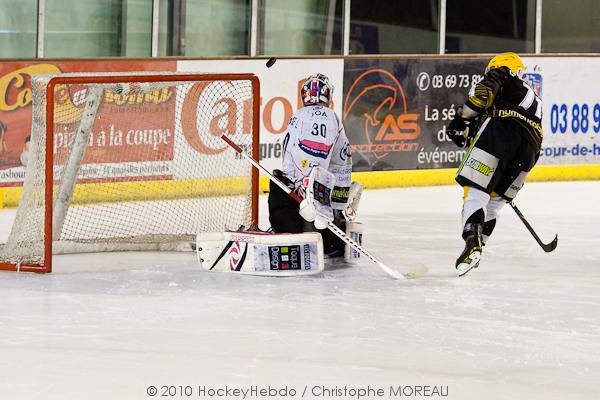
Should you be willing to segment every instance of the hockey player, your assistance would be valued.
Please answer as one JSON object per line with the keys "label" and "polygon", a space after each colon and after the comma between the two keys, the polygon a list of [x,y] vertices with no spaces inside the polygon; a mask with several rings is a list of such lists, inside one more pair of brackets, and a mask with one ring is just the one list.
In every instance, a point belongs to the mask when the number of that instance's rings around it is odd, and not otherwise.
{"label": "hockey player", "polygon": [[479,265],[483,246],[495,227],[498,212],[506,203],[514,198],[522,187],[527,176],[538,160],[542,139],[541,119],[542,115],[541,101],[530,86],[522,78],[525,67],[518,55],[510,52],[497,55],[490,60],[482,80],[471,88],[468,99],[448,127],[448,136],[460,147],[468,147],[467,153],[457,172],[456,180],[464,189],[462,216],[463,229],[462,236],[465,242],[465,248],[454,264],[460,277]]}
{"label": "hockey player", "polygon": [[[282,170],[275,170],[274,175],[303,198],[305,197],[307,178],[315,166],[324,168],[335,176],[335,184],[331,197],[331,207],[335,216],[334,223],[344,231],[345,223],[341,212],[345,209],[351,182],[352,159],[350,148],[343,125],[338,115],[330,108],[333,86],[325,75],[319,73],[308,76],[301,89],[301,96],[304,107],[295,112],[289,122],[283,141],[283,153]],[[275,233],[297,233],[316,230],[314,225],[302,218],[299,204],[271,182],[268,202],[270,224]],[[341,240],[327,230],[322,230],[325,254],[334,257],[343,254],[344,244]]]}

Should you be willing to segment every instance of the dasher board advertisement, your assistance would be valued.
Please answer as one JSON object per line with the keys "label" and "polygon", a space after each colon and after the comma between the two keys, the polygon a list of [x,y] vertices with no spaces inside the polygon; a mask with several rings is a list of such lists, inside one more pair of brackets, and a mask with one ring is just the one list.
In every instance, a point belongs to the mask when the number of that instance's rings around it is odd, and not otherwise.
{"label": "dasher board advertisement", "polygon": [[341,116],[341,106],[343,95],[343,75],[344,61],[340,59],[286,59],[278,60],[270,69],[266,65],[266,60],[255,60],[180,60],[177,64],[178,71],[185,72],[254,73],[259,77],[261,86],[260,129],[260,155],[261,163],[269,170],[281,168],[282,150],[282,144],[289,121],[295,111],[303,106],[299,93],[301,86],[309,75],[319,72],[329,77],[330,82],[334,85],[332,108]]}
{"label": "dasher board advertisement", "polygon": [[534,78],[530,82],[541,98],[543,106],[542,126],[544,137],[539,161],[540,165],[567,165],[600,164],[600,94],[598,90],[600,65],[600,57],[527,57],[523,58],[528,74]]}
{"label": "dasher board advertisement", "polygon": [[[145,176],[154,178],[166,175],[164,163],[173,160],[174,96],[170,91],[166,90],[153,96],[139,96],[135,98],[127,94],[107,93],[91,132],[89,146],[84,157],[81,175],[83,179],[95,179],[107,176]],[[175,61],[109,60],[91,60],[83,61],[7,62],[0,64],[0,186],[21,186],[24,179],[25,169],[29,156],[32,120],[32,99],[31,78],[37,74],[59,74],[65,72],[118,72],[141,71],[173,71],[175,66]],[[57,162],[66,157],[75,135],[79,119],[83,112],[87,95],[84,87],[76,85],[57,87],[54,96],[55,110],[54,155]],[[128,105],[133,104],[146,115],[134,119],[128,112]],[[139,166],[139,154],[143,154],[149,165],[142,171],[129,166]],[[160,123],[150,116],[161,115]]]}
{"label": "dasher board advertisement", "polygon": [[[441,58],[351,59],[344,63],[344,123],[352,146],[355,171],[409,170],[447,168],[457,167],[466,151],[455,146],[446,135],[447,126],[454,116],[457,108],[465,102],[469,88],[483,76],[489,57]],[[542,128],[544,137],[539,161],[539,165],[594,165],[600,162],[600,96],[594,84],[600,65],[600,57],[522,57],[526,68],[523,78],[533,89],[542,102]]]}
{"label": "dasher board advertisement", "polygon": [[465,102],[470,86],[482,79],[487,60],[479,58],[424,58],[374,59],[350,59],[345,61],[343,117],[347,135],[351,144],[355,171],[413,170],[420,169],[449,168],[458,166],[466,151],[457,147],[446,135],[447,126],[454,117],[457,108]]}

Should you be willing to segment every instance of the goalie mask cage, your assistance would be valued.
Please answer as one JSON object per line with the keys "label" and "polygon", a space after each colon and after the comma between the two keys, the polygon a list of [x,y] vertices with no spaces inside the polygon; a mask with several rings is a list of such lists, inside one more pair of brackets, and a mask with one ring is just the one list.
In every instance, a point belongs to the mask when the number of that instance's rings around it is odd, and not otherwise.
{"label": "goalie mask cage", "polygon": [[258,218],[258,173],[221,139],[225,134],[258,159],[259,107],[260,99],[258,78],[251,74],[128,73],[39,75],[32,78],[32,124],[30,148],[22,194],[11,231],[6,243],[0,245],[0,269],[37,272],[52,272],[52,254],[134,250],[174,250],[193,243],[198,232],[232,230],[257,224]]}

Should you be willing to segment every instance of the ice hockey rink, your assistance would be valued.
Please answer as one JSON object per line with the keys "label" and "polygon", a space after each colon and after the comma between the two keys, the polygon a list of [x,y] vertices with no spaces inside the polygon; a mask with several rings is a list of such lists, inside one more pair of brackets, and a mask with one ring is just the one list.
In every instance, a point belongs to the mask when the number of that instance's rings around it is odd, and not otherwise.
{"label": "ice hockey rink", "polygon": [[[390,280],[379,268],[366,262],[354,267],[329,268],[320,276],[297,278],[268,278],[201,272],[192,253],[122,253],[57,256],[54,273],[47,275],[0,272],[0,398],[5,399],[151,399],[165,393],[164,385],[191,387],[193,394],[166,397],[199,398],[199,389],[252,386],[295,389],[297,398],[337,398],[357,399],[357,395],[326,395],[325,389],[383,388],[385,395],[365,398],[424,398],[415,391],[426,386],[446,394],[426,398],[471,399],[599,399],[600,363],[600,182],[527,183],[516,202],[545,242],[559,234],[558,248],[552,253],[544,253],[508,206],[503,210],[494,236],[485,248],[481,266],[462,278],[455,277],[453,262],[462,249],[460,234],[461,189],[456,186],[365,191],[358,217],[366,224],[365,247],[387,264],[400,268],[423,262],[430,269],[425,276],[402,282]],[[14,210],[0,211],[0,233],[6,238]],[[393,397],[389,387],[407,389]],[[157,396],[150,396],[150,385],[157,388]]]}

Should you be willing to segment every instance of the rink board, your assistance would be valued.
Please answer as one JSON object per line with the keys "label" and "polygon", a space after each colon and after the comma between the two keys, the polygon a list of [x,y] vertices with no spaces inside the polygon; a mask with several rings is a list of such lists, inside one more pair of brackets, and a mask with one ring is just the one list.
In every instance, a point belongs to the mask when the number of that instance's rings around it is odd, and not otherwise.
{"label": "rink board", "polygon": [[[170,200],[203,197],[236,196],[250,194],[249,185],[250,178],[238,177],[216,178],[166,180],[151,180],[120,182],[103,182],[78,184],[75,188],[73,195],[72,204],[78,204],[103,203],[129,201],[158,200]],[[0,207],[10,208],[17,207],[22,193],[22,186],[0,188]]]}
{"label": "rink board", "polygon": [[[457,169],[453,168],[443,169],[411,170],[395,171],[353,172],[353,179],[361,183],[365,188],[372,189],[449,185],[456,184],[454,179]],[[532,171],[528,177],[527,182],[564,181],[600,180],[600,165],[537,165]],[[268,192],[268,179],[265,177],[260,177],[260,192]]]}
{"label": "rink board", "polygon": [[[163,181],[101,183],[85,184],[85,190],[75,190],[73,204],[145,200],[149,200],[168,197],[168,199],[181,199],[199,196],[204,197],[244,194],[247,183],[246,178]],[[361,183],[367,189],[448,185],[454,184],[455,168],[443,169],[394,171],[357,172],[353,174],[353,179]],[[600,180],[600,165],[544,165],[535,167],[527,179],[528,182],[563,181]],[[17,206],[22,192],[22,187],[0,188],[0,207],[12,208]],[[266,193],[269,189],[269,181],[267,177],[260,177],[259,193]],[[213,189],[225,186],[229,188],[225,191]]]}
{"label": "rink board", "polygon": [[[261,80],[260,141],[260,160],[269,169],[280,167],[283,134],[289,117],[301,104],[297,91],[308,70],[324,72],[336,83],[333,108],[344,120],[350,141],[359,145],[354,151],[355,169],[354,178],[368,188],[406,187],[454,184],[455,169],[449,162],[458,160],[460,151],[444,135],[451,116],[447,111],[462,102],[469,82],[480,72],[489,55],[449,56],[394,56],[310,58],[280,58],[272,69],[264,66],[265,59],[186,59],[171,61],[158,60],[114,61],[71,61],[45,60],[45,64],[23,61],[6,63],[2,72],[4,78],[43,72],[68,72],[76,70],[93,71],[108,62],[123,70],[232,71],[254,72]],[[600,180],[600,166],[597,161],[600,147],[596,142],[600,134],[600,107],[595,88],[596,72],[600,64],[600,57],[589,55],[545,55],[523,57],[528,70],[528,81],[543,98],[544,112],[544,143],[539,163],[530,175],[527,181]],[[114,189],[123,189],[120,196],[101,193],[101,187],[84,196],[81,201],[108,202],[153,199],[166,193],[173,199],[191,197],[185,182],[174,184],[158,180],[151,182],[134,182]],[[9,147],[14,153],[11,159],[17,159],[23,137],[28,134],[31,123],[31,105],[28,101],[15,110],[3,110],[2,121],[8,124],[14,134],[8,135]],[[377,115],[381,130],[364,130],[365,124],[356,122],[379,109],[380,101],[386,100],[390,90],[405,94],[405,109],[399,104],[388,113]],[[401,132],[402,146],[385,154],[378,152],[372,165],[362,163],[370,145],[378,145],[377,137],[387,137],[386,132]],[[17,207],[22,190],[14,179],[6,179],[0,183],[0,207]],[[386,82],[387,91],[373,91],[370,85],[378,81]],[[268,192],[268,178],[260,177],[260,192]],[[348,111],[355,100],[360,105],[353,114]],[[461,68],[471,70],[470,81],[459,79],[467,76]],[[0,159],[0,170],[9,166],[7,159]],[[359,94],[368,90],[365,102]],[[368,143],[360,145],[360,141],[368,137]],[[424,162],[413,166],[415,158]],[[209,190],[205,196],[215,195]]]}
{"label": "rink board", "polygon": [[[372,172],[361,172],[353,173],[353,179],[359,181],[366,188],[377,189],[399,187],[431,186],[455,184],[454,178],[457,170],[453,168],[447,169],[418,170],[396,171]],[[532,171],[527,178],[527,182],[564,181],[600,180],[600,165],[537,165]]]}

